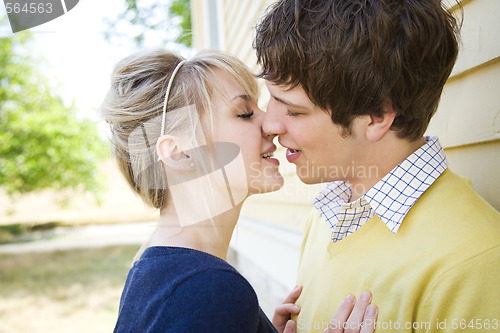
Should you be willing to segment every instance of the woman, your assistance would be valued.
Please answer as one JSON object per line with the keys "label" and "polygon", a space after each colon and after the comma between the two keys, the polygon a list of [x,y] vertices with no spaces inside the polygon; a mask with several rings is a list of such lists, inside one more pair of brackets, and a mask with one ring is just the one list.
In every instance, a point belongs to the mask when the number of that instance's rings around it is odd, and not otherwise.
{"label": "woman", "polygon": [[[134,191],[149,205],[161,211],[159,226],[139,259],[130,270],[121,299],[120,310],[115,332],[276,332],[295,332],[295,324],[288,320],[291,314],[296,314],[301,310],[293,304],[300,294],[302,288],[296,288],[276,310],[272,325],[259,307],[257,297],[252,287],[226,260],[230,240],[243,202],[249,195],[277,190],[283,185],[283,179],[278,170],[279,162],[272,156],[277,147],[272,143],[274,136],[264,136],[261,130],[262,112],[257,105],[258,88],[253,76],[246,66],[235,58],[216,52],[204,52],[187,61],[164,50],[129,56],[117,64],[112,75],[112,85],[101,107],[102,116],[110,124],[112,149],[121,171]],[[334,318],[342,323],[347,320],[355,303],[346,301],[342,304]],[[349,320],[362,320],[367,304],[358,303]]]}

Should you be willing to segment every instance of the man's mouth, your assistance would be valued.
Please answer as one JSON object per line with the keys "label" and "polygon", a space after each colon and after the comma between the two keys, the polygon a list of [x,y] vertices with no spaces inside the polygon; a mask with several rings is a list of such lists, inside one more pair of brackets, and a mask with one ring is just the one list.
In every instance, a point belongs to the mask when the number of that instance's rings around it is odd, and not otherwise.
{"label": "man's mouth", "polygon": [[287,151],[287,155],[293,154],[300,153],[303,151],[299,150],[288,148]]}
{"label": "man's mouth", "polygon": [[301,150],[294,149],[288,148],[286,152],[286,156],[287,160],[291,163],[295,162],[300,156],[302,152]]}

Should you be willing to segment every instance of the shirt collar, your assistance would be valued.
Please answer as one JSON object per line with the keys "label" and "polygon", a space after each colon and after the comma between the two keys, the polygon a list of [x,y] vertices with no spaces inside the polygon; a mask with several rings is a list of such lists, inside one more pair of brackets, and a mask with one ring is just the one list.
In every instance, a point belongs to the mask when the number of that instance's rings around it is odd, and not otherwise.
{"label": "shirt collar", "polygon": [[448,165],[446,157],[437,137],[426,137],[426,143],[397,166],[390,172],[364,195],[372,208],[393,233],[397,232],[409,210],[420,197],[444,171]]}
{"label": "shirt collar", "polygon": [[[363,213],[364,218],[370,219],[375,212],[394,234],[398,231],[403,220],[410,209],[419,198],[445,170],[448,165],[444,152],[437,137],[426,137],[426,143],[403,161],[377,183],[366,193],[353,203],[348,203],[352,193],[349,185],[342,181],[328,183],[312,203],[333,229],[338,230],[351,224],[341,220],[339,225],[339,216],[345,218],[345,209],[351,209],[355,205],[375,211]],[[347,215],[354,219],[359,217],[352,215]]]}

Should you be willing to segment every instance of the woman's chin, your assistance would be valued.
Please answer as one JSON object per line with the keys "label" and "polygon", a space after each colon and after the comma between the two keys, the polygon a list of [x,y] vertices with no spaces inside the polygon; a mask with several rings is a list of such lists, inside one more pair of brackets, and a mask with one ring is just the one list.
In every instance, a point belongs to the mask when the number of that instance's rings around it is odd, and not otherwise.
{"label": "woman's chin", "polygon": [[251,182],[250,186],[249,187],[249,194],[260,194],[274,192],[279,190],[283,187],[284,183],[284,180],[282,176],[278,172],[278,176],[276,176],[271,179],[267,179],[260,181],[256,182],[258,181]]}

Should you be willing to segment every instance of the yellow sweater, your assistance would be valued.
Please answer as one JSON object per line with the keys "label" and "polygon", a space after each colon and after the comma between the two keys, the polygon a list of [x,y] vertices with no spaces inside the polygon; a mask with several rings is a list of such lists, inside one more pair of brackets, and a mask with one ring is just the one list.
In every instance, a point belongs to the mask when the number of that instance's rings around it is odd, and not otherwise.
{"label": "yellow sweater", "polygon": [[350,236],[336,243],[331,242],[331,229],[315,210],[310,217],[306,227],[299,267],[298,284],[305,286],[303,292],[297,303],[302,309],[297,319],[298,332],[322,332],[345,296],[349,294],[359,295],[363,290],[371,290],[374,304],[380,309],[375,332],[500,332],[500,214],[480,197],[466,181],[447,169],[420,198],[406,216],[396,235],[376,216]]}

